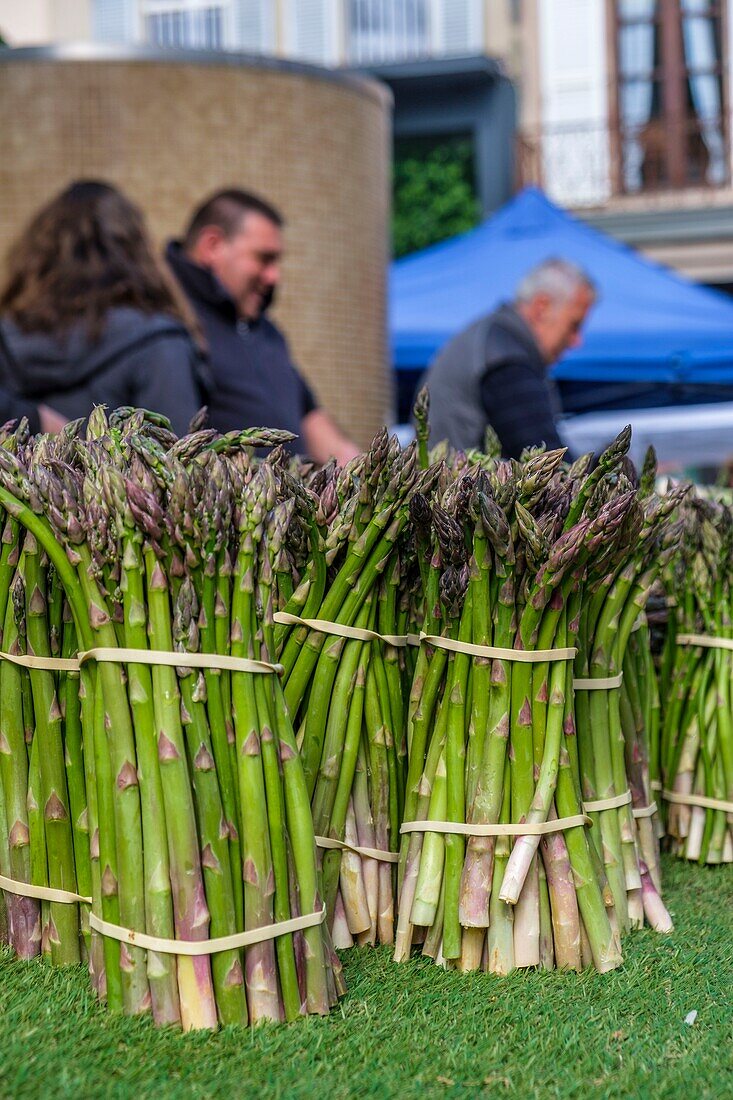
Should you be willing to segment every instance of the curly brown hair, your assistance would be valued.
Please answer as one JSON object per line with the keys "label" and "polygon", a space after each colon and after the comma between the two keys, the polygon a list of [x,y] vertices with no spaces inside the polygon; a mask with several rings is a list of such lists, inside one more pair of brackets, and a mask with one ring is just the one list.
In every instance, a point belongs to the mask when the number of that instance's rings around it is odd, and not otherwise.
{"label": "curly brown hair", "polygon": [[105,182],[82,180],[73,183],[38,211],[7,255],[8,278],[0,296],[0,313],[12,319],[23,332],[39,331],[63,335],[72,325],[81,322],[94,342],[100,338],[107,313],[115,307],[132,307],[146,314],[163,313],[179,319],[200,343],[197,323],[184,295],[165,266],[155,257],[142,212],[116,188]]}

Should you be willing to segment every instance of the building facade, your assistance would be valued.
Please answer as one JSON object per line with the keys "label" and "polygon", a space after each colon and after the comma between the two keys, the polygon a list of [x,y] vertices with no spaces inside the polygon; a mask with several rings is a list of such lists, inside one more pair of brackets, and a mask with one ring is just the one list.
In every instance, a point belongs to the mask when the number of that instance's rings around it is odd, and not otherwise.
{"label": "building facade", "polygon": [[32,46],[73,41],[89,41],[92,35],[92,0],[0,0],[0,34],[9,46]]}
{"label": "building facade", "polygon": [[466,135],[472,143],[476,192],[482,214],[486,217],[508,198],[515,184],[514,151],[515,111],[513,92],[502,59],[515,53],[520,27],[521,5],[514,0],[217,0],[92,0],[92,35],[96,41],[111,43],[123,42],[162,48],[194,48],[242,51],[372,73],[389,85],[394,97],[394,134],[397,142],[426,137],[438,141],[452,135]]}
{"label": "building facade", "polygon": [[733,71],[733,24],[730,0],[536,0],[525,4],[520,74],[522,108],[518,157],[520,181],[540,183],[554,200],[575,209],[587,220],[702,282],[733,284],[733,155],[730,136],[730,102]]}
{"label": "building facade", "polygon": [[514,0],[92,0],[93,36],[102,41],[181,47],[241,50],[286,57],[329,66],[361,66],[454,55],[501,54],[519,21],[520,5]]}
{"label": "building facade", "polygon": [[480,212],[486,217],[509,197],[516,183],[514,148],[515,98],[507,68],[516,68],[522,45],[522,0],[23,0],[0,0],[0,31],[13,46],[48,44],[74,39],[115,46],[240,52],[313,63],[327,67],[357,70],[376,75],[390,86],[394,97],[394,132],[396,141],[467,138],[472,146],[473,173]]}
{"label": "building facade", "polygon": [[394,97],[394,133],[397,141],[426,137],[437,140],[456,135],[468,136],[473,148],[475,186],[481,212],[486,217],[509,197],[516,182],[514,147],[515,95],[507,70],[517,70],[523,42],[523,0],[26,0],[22,6],[13,0],[0,0],[0,30],[12,46],[47,44],[75,39],[116,46],[144,46],[159,49],[198,49],[242,52],[367,72],[389,84]]}
{"label": "building facade", "polygon": [[[470,134],[474,143],[476,187],[483,215],[489,214],[518,184],[539,183],[554,200],[577,211],[587,220],[701,281],[733,285],[733,149],[730,132],[731,85],[733,78],[733,0],[23,0],[0,0],[0,30],[13,46],[81,37],[111,44],[242,51],[372,72],[391,85],[395,100],[394,127],[397,140],[418,135]],[[514,87],[518,101],[519,139],[514,145]]]}

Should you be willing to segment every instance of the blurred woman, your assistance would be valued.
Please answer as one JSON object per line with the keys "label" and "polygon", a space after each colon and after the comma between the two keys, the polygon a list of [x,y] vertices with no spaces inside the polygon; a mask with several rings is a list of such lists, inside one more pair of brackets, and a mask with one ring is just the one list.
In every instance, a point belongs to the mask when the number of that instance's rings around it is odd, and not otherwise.
{"label": "blurred woman", "polygon": [[[42,407],[37,424],[28,408],[11,409],[10,415],[29,414],[32,429],[44,428],[44,410],[56,411],[60,421],[88,415],[95,405],[143,407],[166,415],[180,435],[206,398],[209,376],[195,335],[196,324],[180,291],[162,264],[155,258],[141,211],[114,187],[94,180],[75,182],[38,212],[8,254],[8,278],[0,296],[0,384],[19,406]],[[3,395],[0,391],[0,417],[3,416]]]}

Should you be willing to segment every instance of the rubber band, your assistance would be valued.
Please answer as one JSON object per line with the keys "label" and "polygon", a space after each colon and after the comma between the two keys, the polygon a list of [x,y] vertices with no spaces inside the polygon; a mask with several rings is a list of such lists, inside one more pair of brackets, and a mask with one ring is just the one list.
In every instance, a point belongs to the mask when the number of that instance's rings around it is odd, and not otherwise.
{"label": "rubber band", "polygon": [[676,804],[693,806],[722,811],[733,814],[733,802],[691,794],[683,794],[665,789],[662,792],[662,796],[665,801]]}
{"label": "rubber band", "polygon": [[79,667],[90,661],[105,663],[123,662],[155,666],[213,669],[256,673],[279,674],[283,673],[283,666],[269,662],[220,654],[180,652],[135,649],[120,647],[102,647],[80,652],[78,656]]}
{"label": "rubber band", "polygon": [[[206,955],[248,946],[322,924],[326,917],[325,904],[320,911],[244,932],[202,941],[189,941],[160,938],[126,928],[106,921],[91,912],[89,916],[90,927],[107,937],[142,948],[162,953],[192,956]],[[0,875],[0,889],[13,894],[56,903],[93,905],[93,899],[68,891],[26,883]]]}
{"label": "rubber band", "polygon": [[36,656],[27,654],[13,654],[0,650],[0,660],[5,660],[13,664],[26,668],[53,671],[79,671],[79,661],[75,658],[63,658]]}
{"label": "rubber band", "polygon": [[699,646],[703,648],[707,648],[727,650],[733,650],[733,638],[727,638],[702,634],[678,634],[676,637],[677,644],[683,646]]}
{"label": "rubber band", "polygon": [[573,687],[576,691],[581,690],[589,691],[596,690],[610,690],[622,687],[623,677],[623,671],[614,676],[593,678],[573,678]]}
{"label": "rubber band", "polygon": [[658,812],[658,807],[656,801],[652,801],[647,807],[634,808],[632,812],[635,819],[639,819],[653,816],[654,814]]}
{"label": "rubber band", "polygon": [[0,875],[0,889],[15,895],[64,904],[92,904],[92,898],[82,896],[73,892],[64,890],[27,883]]}
{"label": "rubber band", "polygon": [[161,953],[183,956],[203,956],[250,946],[322,924],[327,916],[325,904],[320,911],[247,931],[213,939],[193,941],[161,938],[132,930],[106,921],[91,913],[89,919],[90,927],[104,936],[141,948]]}
{"label": "rubber band", "polygon": [[659,792],[663,791],[663,785],[660,781],[656,780],[652,780],[650,783],[651,790]]}
{"label": "rubber band", "polygon": [[273,617],[275,622],[282,625],[298,625],[306,627],[320,633],[328,634],[351,640],[358,640],[366,642],[379,641],[395,647],[401,647],[419,644],[419,637],[415,635],[384,635],[370,629],[357,627],[321,619],[306,618],[284,611],[275,613]]}
{"label": "rubber band", "polygon": [[91,661],[103,663],[124,662],[156,666],[185,667],[282,675],[283,665],[253,659],[234,657],[230,655],[133,649],[121,647],[100,647],[81,652],[74,658],[60,658],[8,653],[0,650],[0,660],[6,660],[16,665],[32,669],[78,672],[83,665]]}
{"label": "rubber band", "polygon": [[420,632],[420,642],[450,651],[476,656],[502,659],[522,663],[538,663],[573,660],[577,654],[577,649],[573,647],[542,650],[525,650],[509,649],[463,642],[459,640],[430,635]]}
{"label": "rubber band", "polygon": [[581,826],[592,826],[592,821],[585,813],[556,819],[538,823],[504,824],[477,824],[432,820],[404,822],[400,830],[402,834],[416,832],[430,832],[462,835],[472,837],[507,836],[539,836]]}
{"label": "rubber band", "polygon": [[393,863],[399,862],[400,854],[379,849],[352,845],[346,842],[327,837],[317,836],[315,838],[316,846],[325,849],[336,849],[348,851],[359,855],[384,862]]}
{"label": "rubber band", "polygon": [[583,803],[584,812],[600,812],[613,809],[620,808],[632,802],[632,795],[630,789],[619,795],[604,799],[590,801]]}

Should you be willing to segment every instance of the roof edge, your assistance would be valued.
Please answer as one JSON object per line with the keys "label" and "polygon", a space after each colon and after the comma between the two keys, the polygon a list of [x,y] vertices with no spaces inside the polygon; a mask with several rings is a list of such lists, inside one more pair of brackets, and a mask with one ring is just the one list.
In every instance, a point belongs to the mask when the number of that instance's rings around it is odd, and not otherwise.
{"label": "roof edge", "polygon": [[358,73],[265,55],[234,51],[195,49],[163,49],[151,46],[82,42],[71,42],[50,45],[0,48],[0,64],[27,61],[76,62],[133,62],[250,68],[300,75],[339,85],[373,99],[383,107],[392,108],[393,96],[388,86],[375,77],[362,72]]}

